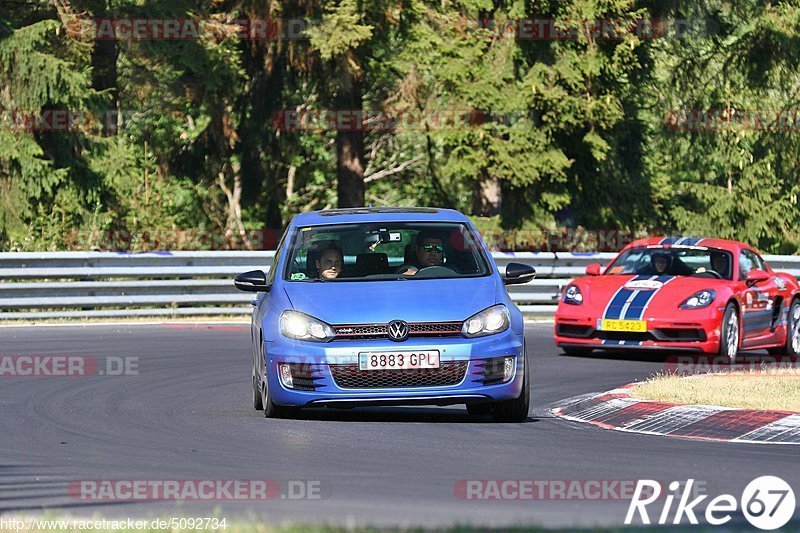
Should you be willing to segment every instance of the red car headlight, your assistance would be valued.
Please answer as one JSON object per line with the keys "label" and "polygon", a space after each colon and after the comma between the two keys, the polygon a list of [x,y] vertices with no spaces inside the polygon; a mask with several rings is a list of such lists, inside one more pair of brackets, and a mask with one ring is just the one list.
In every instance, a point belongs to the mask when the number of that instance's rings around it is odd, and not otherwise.
{"label": "red car headlight", "polygon": [[569,285],[565,290],[562,298],[563,302],[574,305],[581,305],[583,302],[583,296],[579,288],[575,285]]}
{"label": "red car headlight", "polygon": [[715,300],[715,290],[707,289],[696,293],[683,302],[679,307],[682,309],[700,309],[708,306]]}

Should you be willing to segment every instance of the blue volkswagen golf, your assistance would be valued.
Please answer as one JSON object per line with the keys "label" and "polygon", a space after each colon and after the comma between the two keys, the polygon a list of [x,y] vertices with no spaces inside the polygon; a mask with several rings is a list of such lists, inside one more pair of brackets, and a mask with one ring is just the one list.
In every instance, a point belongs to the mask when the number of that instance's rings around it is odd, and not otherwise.
{"label": "blue volkswagen golf", "polygon": [[253,406],[270,417],[290,417],[303,407],[349,407],[365,405],[442,405],[465,404],[471,414],[490,415],[495,421],[523,421],[529,409],[530,367],[526,359],[523,316],[510,298],[504,285],[529,282],[536,275],[532,266],[512,262],[501,276],[483,240],[469,219],[456,211],[432,208],[352,208],[305,213],[295,216],[281,239],[270,272],[252,271],[236,276],[235,285],[243,291],[258,292],[251,324]]}

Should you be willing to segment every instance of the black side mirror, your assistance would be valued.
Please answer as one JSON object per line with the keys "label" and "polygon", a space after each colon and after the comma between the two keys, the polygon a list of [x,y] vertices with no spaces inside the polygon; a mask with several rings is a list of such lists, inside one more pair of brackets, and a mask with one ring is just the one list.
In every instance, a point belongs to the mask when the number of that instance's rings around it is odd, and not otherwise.
{"label": "black side mirror", "polygon": [[506,266],[505,275],[503,280],[505,285],[520,284],[527,283],[535,278],[536,271],[534,267],[526,264],[516,263],[510,263]]}
{"label": "black side mirror", "polygon": [[248,292],[264,292],[269,291],[270,287],[267,283],[265,273],[260,270],[256,270],[243,273],[237,276],[234,281],[235,286],[240,290]]}

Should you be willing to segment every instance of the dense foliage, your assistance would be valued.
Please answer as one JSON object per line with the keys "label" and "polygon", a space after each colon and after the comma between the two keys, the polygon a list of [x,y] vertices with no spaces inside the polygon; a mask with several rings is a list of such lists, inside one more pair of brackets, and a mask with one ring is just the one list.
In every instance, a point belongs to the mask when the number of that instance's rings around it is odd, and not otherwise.
{"label": "dense foliage", "polygon": [[[800,247],[797,202],[800,166],[800,67],[800,6],[797,1],[713,0],[434,0],[8,0],[0,6],[0,250],[53,250],[69,248],[260,247],[266,243],[256,230],[282,227],[297,211],[355,205],[435,205],[456,208],[475,216],[486,230],[598,228],[739,238],[772,252],[795,253]],[[142,22],[142,35],[123,34],[119,21]],[[180,27],[178,33],[164,33],[169,21]]]}

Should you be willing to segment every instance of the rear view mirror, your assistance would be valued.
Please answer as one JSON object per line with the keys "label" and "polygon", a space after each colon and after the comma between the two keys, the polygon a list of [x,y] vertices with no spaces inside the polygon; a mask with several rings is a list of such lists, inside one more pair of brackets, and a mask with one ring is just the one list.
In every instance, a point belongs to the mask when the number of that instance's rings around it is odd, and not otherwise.
{"label": "rear view mirror", "polygon": [[503,280],[505,285],[520,284],[527,283],[535,278],[536,271],[534,267],[526,264],[516,263],[510,263],[506,266],[505,275]]}
{"label": "rear view mirror", "polygon": [[601,271],[601,265],[596,263],[591,263],[593,264],[589,264],[586,268],[586,274],[590,276],[595,276],[600,275]]}
{"label": "rear view mirror", "polygon": [[266,280],[266,276],[264,272],[260,270],[256,270],[252,271],[248,271],[235,277],[234,283],[237,289],[248,292],[265,292],[270,290]]}
{"label": "rear view mirror", "polygon": [[370,246],[374,246],[378,244],[387,244],[391,242],[402,242],[402,235],[398,232],[391,232],[384,230],[379,230],[376,232],[366,234],[364,240],[364,244]]}
{"label": "rear view mirror", "polygon": [[753,285],[765,281],[769,280],[769,274],[763,270],[759,269],[752,269],[747,273],[746,277],[746,281],[747,285]]}

